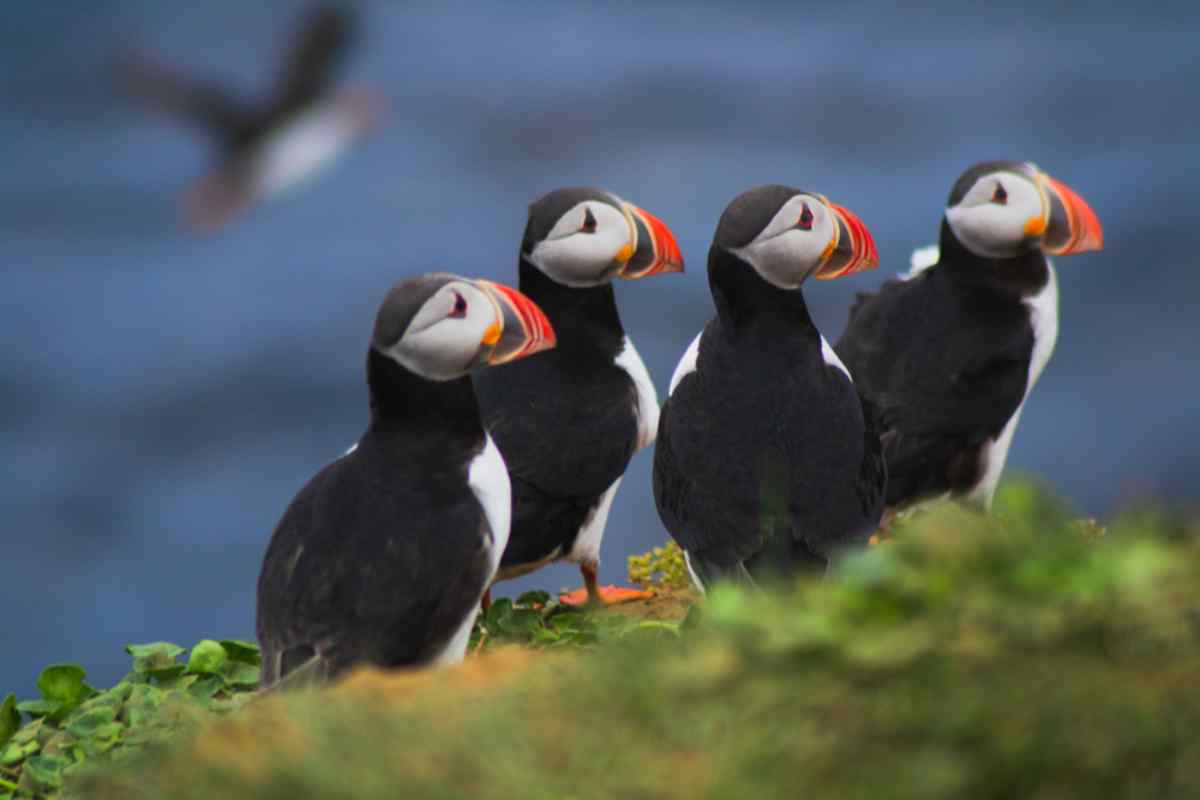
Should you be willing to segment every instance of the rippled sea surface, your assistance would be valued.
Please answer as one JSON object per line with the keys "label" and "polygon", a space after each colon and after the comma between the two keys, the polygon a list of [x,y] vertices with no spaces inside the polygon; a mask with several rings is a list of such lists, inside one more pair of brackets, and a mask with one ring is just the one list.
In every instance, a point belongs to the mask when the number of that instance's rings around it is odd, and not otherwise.
{"label": "rippled sea surface", "polygon": [[[385,288],[402,276],[437,267],[504,280],[513,276],[526,205],[541,193],[566,184],[598,184],[664,217],[679,238],[690,272],[617,287],[624,322],[663,392],[677,358],[712,311],[703,268],[710,234],[726,201],[751,184],[781,181],[824,193],[857,211],[872,229],[885,264],[877,271],[805,289],[813,315],[830,340],[840,333],[851,298],[905,267],[910,249],[932,240],[951,181],[972,161],[996,158],[1031,159],[1089,199],[1105,225],[1106,251],[1060,260],[1061,328],[1057,351],[1024,413],[1009,468],[1038,472],[1086,512],[1100,514],[1148,495],[1191,504],[1200,461],[1199,226],[1200,128],[1200,4],[1025,4],[953,10],[936,3],[579,4],[365,4],[366,38],[345,79],[374,87],[389,100],[387,124],[329,173],[214,236],[197,237],[181,222],[180,195],[211,163],[205,141],[118,98],[104,66],[115,50],[142,45],[178,65],[255,92],[269,88],[282,42],[303,2],[64,2],[14,4],[0,29],[0,331],[0,503],[5,519],[0,541],[0,689],[32,696],[37,669],[50,661],[81,661],[99,685],[120,677],[126,642],[253,635],[254,581],[268,536],[286,504],[312,473],[358,437],[366,421],[363,363],[372,316]],[[645,452],[634,460],[608,523],[604,579],[621,578],[625,554],[661,543]],[[554,589],[578,580],[572,569],[559,565],[522,582]]]}

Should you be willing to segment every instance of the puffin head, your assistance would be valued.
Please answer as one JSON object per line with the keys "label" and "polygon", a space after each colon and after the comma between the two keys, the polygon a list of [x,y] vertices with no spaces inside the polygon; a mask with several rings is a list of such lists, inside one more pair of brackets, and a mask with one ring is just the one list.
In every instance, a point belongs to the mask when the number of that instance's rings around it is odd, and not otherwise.
{"label": "puffin head", "polygon": [[810,275],[819,279],[833,279],[878,266],[878,256],[872,236],[860,219],[847,209],[831,202],[822,195],[782,185],[765,185],[748,190],[737,197],[727,206],[718,224],[712,245],[731,253],[752,267],[763,280],[779,289],[797,289]]}
{"label": "puffin head", "polygon": [[549,193],[531,205],[521,248],[523,258],[555,282],[573,288],[593,287],[608,283],[615,277],[634,279],[662,273],[684,271],[683,259],[673,234],[658,218],[610,193],[594,188],[564,188]]}
{"label": "puffin head", "polygon": [[473,280],[447,273],[430,273],[400,281],[388,293],[377,314],[371,342],[372,349],[408,370],[429,380],[444,381],[461,377],[477,366],[503,364],[553,347],[556,341],[553,328],[540,308],[518,290],[482,279]]}
{"label": "puffin head", "polygon": [[1103,234],[1099,220],[1089,205],[1072,189],[1051,177],[1029,162],[993,161],[976,164],[962,174],[952,188],[945,212],[945,220],[955,238],[970,252],[985,258],[1010,258],[1038,248],[1057,256],[1103,249]]}

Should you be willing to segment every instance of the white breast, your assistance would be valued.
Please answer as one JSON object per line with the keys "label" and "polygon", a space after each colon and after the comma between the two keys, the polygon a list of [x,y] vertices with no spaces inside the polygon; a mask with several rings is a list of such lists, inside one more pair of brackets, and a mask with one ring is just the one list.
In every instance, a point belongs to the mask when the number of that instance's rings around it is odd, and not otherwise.
{"label": "white breast", "polygon": [[264,140],[257,153],[259,161],[255,169],[255,193],[267,197],[282,192],[317,174],[320,170],[332,164],[349,146],[358,134],[357,128],[334,103],[303,112],[284,123]]}
{"label": "white breast", "polygon": [[1024,404],[1052,355],[1058,334],[1058,290],[1056,273],[1052,263],[1047,258],[1048,280],[1046,286],[1037,294],[1024,301],[1030,313],[1030,320],[1034,336],[1034,344],[1029,367],[1026,389],[1020,405],[996,439],[984,447],[980,457],[985,466],[983,478],[969,494],[969,500],[990,508]]}
{"label": "white breast", "polygon": [[[500,453],[490,435],[486,435],[485,447],[471,462],[468,469],[468,485],[483,509],[491,530],[489,574],[485,583],[479,587],[479,598],[492,582],[509,537],[511,518],[511,485],[506,466]],[[457,664],[464,658],[479,608],[477,597],[470,610],[451,636],[442,651],[431,659],[432,666],[443,666]]]}
{"label": "white breast", "polygon": [[703,331],[692,340],[676,367],[671,380],[668,395],[672,394],[680,382],[689,374],[696,371],[700,345]]}
{"label": "white breast", "polygon": [[611,507],[622,478],[618,478],[602,495],[597,505],[584,521],[566,558],[573,563],[587,563],[598,564],[602,540]]}
{"label": "white breast", "polygon": [[1029,308],[1035,341],[1030,365],[1029,380],[1026,392],[1026,398],[1047,364],[1053,352],[1057,339],[1059,322],[1058,317],[1059,296],[1056,272],[1051,261],[1047,258],[1048,280],[1046,286],[1036,295],[1026,300],[1025,304]]}
{"label": "white breast", "polygon": [[490,434],[486,434],[485,448],[472,461],[468,470],[468,483],[483,509],[492,532],[491,563],[488,584],[494,576],[509,538],[512,506],[510,478],[504,461]]}
{"label": "white breast", "polygon": [[615,360],[615,364],[626,371],[634,383],[637,395],[636,411],[638,419],[638,431],[637,450],[641,449],[652,443],[656,437],[660,410],[656,391],[648,371],[630,339],[625,336],[623,348]]}
{"label": "white breast", "polygon": [[840,358],[822,335],[821,340],[822,357],[826,364],[841,370],[853,384],[853,379],[848,370]]}
{"label": "white breast", "polygon": [[431,666],[450,666],[461,662],[465,655],[470,639],[470,635],[479,611],[478,603],[476,603],[452,636],[442,651],[431,660]]}

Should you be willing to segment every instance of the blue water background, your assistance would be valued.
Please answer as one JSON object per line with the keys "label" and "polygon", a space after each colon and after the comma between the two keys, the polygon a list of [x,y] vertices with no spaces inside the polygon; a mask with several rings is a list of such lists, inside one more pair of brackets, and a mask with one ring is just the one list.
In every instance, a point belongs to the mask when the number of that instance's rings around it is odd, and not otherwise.
{"label": "blue water background", "polygon": [[[678,236],[690,272],[617,286],[622,315],[662,393],[678,357],[711,312],[703,262],[716,217],[732,195],[758,182],[787,182],[827,194],[857,211],[873,230],[884,264],[878,271],[805,289],[815,318],[830,340],[841,332],[850,298],[906,266],[909,250],[933,239],[948,186],[967,164],[989,158],[1032,159],[1090,200],[1105,225],[1106,251],[1059,261],[1062,326],[1056,354],[1024,414],[1009,466],[1042,474],[1085,512],[1101,515],[1144,496],[1194,503],[1200,455],[1198,326],[1200,155],[1200,4],[684,3],[366,3],[367,38],[345,78],[380,90],[390,103],[386,125],[331,172],[213,237],[197,237],[181,222],[180,195],[210,164],[210,151],[190,132],[142,112],[117,96],[103,64],[119,48],[142,45],[203,74],[259,92],[269,88],[283,38],[304,2],[25,1],[8,4],[0,28],[0,510],[0,688],[31,697],[38,668],[52,661],[81,661],[101,686],[125,670],[124,642],[253,636],[254,581],[269,533],[288,501],[313,472],[357,438],[366,420],[363,362],[372,315],[385,288],[401,276],[436,268],[508,280],[529,201],[553,187],[583,183],[608,187],[665,219]],[[614,506],[605,543],[604,579],[621,578],[625,556],[663,541],[649,486],[650,454],[636,457]],[[577,581],[572,568],[557,565],[517,585],[556,588]]]}

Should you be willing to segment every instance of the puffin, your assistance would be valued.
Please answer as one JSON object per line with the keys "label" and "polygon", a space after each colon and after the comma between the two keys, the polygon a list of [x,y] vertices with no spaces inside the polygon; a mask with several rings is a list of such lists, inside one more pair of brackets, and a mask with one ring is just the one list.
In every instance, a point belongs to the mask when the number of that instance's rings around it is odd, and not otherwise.
{"label": "puffin", "polygon": [[259,200],[289,190],[330,165],[376,123],[383,104],[369,91],[353,89],[333,93],[334,76],[356,40],[358,23],[350,5],[332,4],[314,8],[304,19],[286,58],[273,94],[253,104],[227,90],[181,74],[143,56],[125,55],[117,61],[120,79],[126,88],[148,105],[201,129],[211,138],[219,153],[217,167],[185,194],[185,212],[190,223],[199,230],[215,231]]}
{"label": "puffin", "polygon": [[561,558],[579,565],[585,587],[562,595],[560,601],[571,605],[615,603],[644,597],[646,593],[623,587],[599,587],[597,577],[602,538],[611,506],[631,456],[654,441],[659,407],[655,386],[631,339],[624,332],[611,283],[614,278],[635,279],[683,270],[683,259],[673,234],[658,217],[602,189],[574,187],[552,191],[531,204],[518,256],[518,288],[544,310],[557,333],[557,346],[553,351],[502,370],[483,371],[473,376],[484,421],[505,459],[512,479],[514,504],[512,531],[496,578],[507,579],[526,574]]}
{"label": "puffin", "polygon": [[535,303],[509,286],[434,272],[399,282],[389,291],[378,310],[366,359],[371,421],[354,449],[319,471],[296,495],[275,529],[265,553],[257,586],[257,634],[263,653],[262,687],[276,686],[281,679],[306,683],[334,678],[353,665],[368,663],[386,667],[449,664],[463,658],[481,596],[493,579],[510,532],[511,486],[502,456],[483,426],[469,374],[472,369],[511,363],[554,346],[554,329]]}
{"label": "puffin", "polygon": [[801,290],[807,278],[835,279],[874,267],[878,259],[872,235],[857,215],[819,194],[784,185],[764,185],[742,192],[723,210],[708,255],[708,279],[716,313],[689,345],[673,374],[660,416],[653,466],[653,491],[659,518],[683,551],[692,580],[702,593],[722,580],[757,586],[802,572],[825,570],[841,551],[866,542],[879,523],[887,474],[874,421],[849,372],[812,321]]}
{"label": "puffin", "polygon": [[1072,189],[1029,162],[991,161],[972,165],[954,182],[942,217],[938,246],[916,251],[908,274],[885,283],[876,293],[859,295],[835,350],[853,374],[860,390],[875,408],[889,474],[887,497],[888,517],[922,501],[949,497],[989,510],[1025,402],[1052,355],[1058,331],[1058,281],[1050,257],[1103,249],[1103,233],[1095,211]]}

